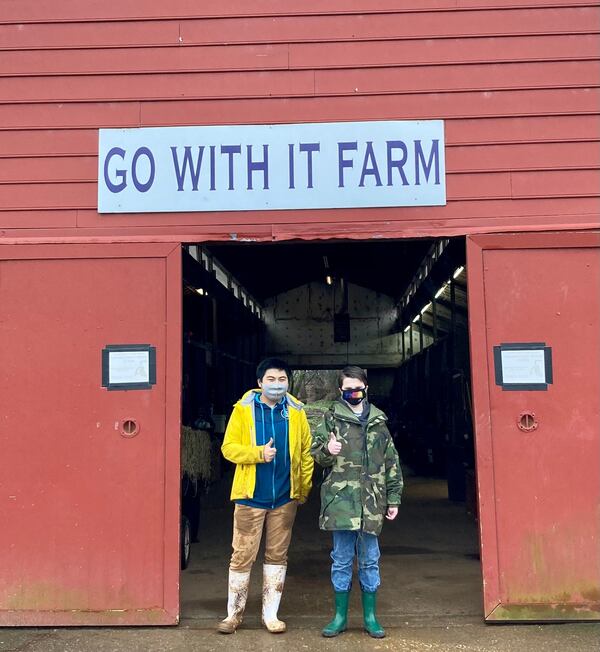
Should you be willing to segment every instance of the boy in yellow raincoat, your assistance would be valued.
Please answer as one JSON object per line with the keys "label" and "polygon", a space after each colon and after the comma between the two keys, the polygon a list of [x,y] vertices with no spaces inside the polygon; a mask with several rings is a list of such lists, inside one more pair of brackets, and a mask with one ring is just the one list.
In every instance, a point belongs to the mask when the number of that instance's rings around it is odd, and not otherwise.
{"label": "boy in yellow raincoat", "polygon": [[259,364],[257,370],[258,389],[249,390],[235,405],[227,427],[222,448],[223,457],[236,464],[230,500],[235,502],[232,545],[233,549],[229,570],[227,617],[218,624],[218,631],[225,634],[233,633],[241,623],[246,603],[251,569],[257,555],[263,531],[266,524],[265,558],[263,569],[263,590],[262,621],[271,633],[285,632],[286,626],[277,616],[285,581],[288,549],[298,504],[306,501],[312,485],[313,461],[310,453],[311,435],[303,404],[287,392],[292,373],[286,362],[276,358],[268,358]]}

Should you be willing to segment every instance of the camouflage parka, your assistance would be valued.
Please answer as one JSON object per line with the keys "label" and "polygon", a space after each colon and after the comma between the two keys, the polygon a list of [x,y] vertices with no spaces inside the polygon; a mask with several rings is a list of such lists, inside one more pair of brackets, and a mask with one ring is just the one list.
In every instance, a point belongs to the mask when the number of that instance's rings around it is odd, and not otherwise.
{"label": "camouflage parka", "polygon": [[[358,417],[344,401],[338,399],[324,416],[313,434],[311,453],[317,463],[324,467],[326,475],[321,487],[321,505],[319,525],[322,530],[358,530],[377,535],[381,532],[387,507],[400,504],[403,485],[403,478],[397,452],[386,424],[387,416],[372,404],[365,429]],[[331,455],[327,448],[331,432],[335,433],[337,440],[343,444],[339,455]]]}

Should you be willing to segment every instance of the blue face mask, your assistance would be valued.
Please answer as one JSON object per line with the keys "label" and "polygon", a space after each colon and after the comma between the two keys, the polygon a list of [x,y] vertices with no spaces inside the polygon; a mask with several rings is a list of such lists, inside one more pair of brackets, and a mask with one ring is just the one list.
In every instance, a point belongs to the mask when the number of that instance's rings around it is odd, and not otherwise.
{"label": "blue face mask", "polygon": [[288,389],[288,383],[276,383],[262,383],[262,390],[266,398],[270,400],[276,401],[282,398],[286,393]]}

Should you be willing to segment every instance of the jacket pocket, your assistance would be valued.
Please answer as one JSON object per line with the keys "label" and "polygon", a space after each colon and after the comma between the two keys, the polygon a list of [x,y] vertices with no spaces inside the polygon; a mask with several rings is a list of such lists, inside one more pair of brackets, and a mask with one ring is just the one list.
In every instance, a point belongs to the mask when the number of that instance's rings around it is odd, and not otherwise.
{"label": "jacket pocket", "polygon": [[[331,482],[332,473],[331,472],[321,486],[321,518],[323,519],[327,517],[327,513],[339,495],[347,486],[348,482],[343,480]],[[330,485],[335,484],[335,489]]]}
{"label": "jacket pocket", "polygon": [[242,464],[238,464],[235,470],[232,489],[232,493],[237,496],[243,495],[247,495],[247,487],[248,469],[247,465]]}
{"label": "jacket pocket", "polygon": [[387,492],[382,491],[381,487],[377,483],[373,482],[371,486],[372,486],[373,493],[375,500],[376,505],[379,510],[384,513],[387,507]]}

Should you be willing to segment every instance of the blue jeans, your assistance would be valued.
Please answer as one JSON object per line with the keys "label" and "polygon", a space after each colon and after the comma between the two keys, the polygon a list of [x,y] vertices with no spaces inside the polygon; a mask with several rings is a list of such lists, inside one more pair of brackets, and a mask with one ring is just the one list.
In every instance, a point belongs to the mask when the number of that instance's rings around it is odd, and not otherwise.
{"label": "blue jeans", "polygon": [[358,558],[358,575],[361,589],[366,592],[375,592],[380,585],[379,562],[380,554],[377,536],[359,531],[333,531],[333,549],[331,553],[332,562],[331,573],[331,579],[335,592],[342,592],[349,591],[352,583],[353,565],[355,554]]}

